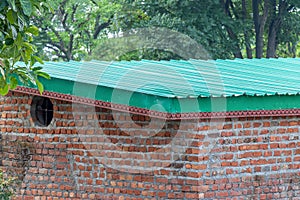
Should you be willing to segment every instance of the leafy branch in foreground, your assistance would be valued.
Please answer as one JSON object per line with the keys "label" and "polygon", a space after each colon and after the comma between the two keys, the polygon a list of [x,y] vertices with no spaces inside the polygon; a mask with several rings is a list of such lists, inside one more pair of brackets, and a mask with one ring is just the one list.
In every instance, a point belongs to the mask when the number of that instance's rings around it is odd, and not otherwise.
{"label": "leafy branch in foreground", "polygon": [[39,29],[35,26],[31,24],[31,19],[41,14],[45,9],[49,10],[49,6],[46,0],[1,0],[0,5],[0,82],[0,95],[6,95],[11,89],[15,89],[19,82],[25,85],[32,84],[36,85],[41,94],[43,91],[43,86],[39,80],[39,77],[50,79],[49,75],[41,71],[42,67],[36,65],[36,63],[43,64],[43,61],[38,57],[33,55],[36,53],[36,47],[31,42],[33,41],[33,37],[39,35]]}

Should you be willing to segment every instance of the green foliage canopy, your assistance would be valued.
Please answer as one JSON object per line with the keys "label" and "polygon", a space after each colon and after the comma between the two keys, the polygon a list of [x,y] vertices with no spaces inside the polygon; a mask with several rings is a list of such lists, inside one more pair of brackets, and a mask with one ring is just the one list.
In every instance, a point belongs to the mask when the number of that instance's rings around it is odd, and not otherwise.
{"label": "green foliage canopy", "polygon": [[[33,37],[39,35],[39,29],[35,26],[31,24],[31,19],[41,14],[46,8],[48,11],[49,7],[46,0],[1,0],[0,3],[0,72],[0,95],[6,95],[10,89],[16,89],[19,80],[25,84],[35,84],[42,94],[43,86],[38,78],[43,77],[49,79],[49,75],[41,71],[42,67],[34,65],[36,62],[43,63],[39,57],[35,56],[36,50],[35,46],[32,43]],[[19,61],[23,61],[26,66],[19,64]]]}
{"label": "green foliage canopy", "polygon": [[147,16],[146,20],[135,21],[131,28],[142,27],[166,27],[188,35],[204,47],[211,55],[215,59],[237,58],[268,57],[293,57],[297,56],[297,45],[300,39],[300,0],[210,0],[212,1],[203,0],[124,0],[124,5],[129,9],[138,9],[143,11]]}
{"label": "green foliage canopy", "polygon": [[45,59],[63,60],[67,61],[72,60],[80,60],[91,54],[99,38],[106,37],[109,32],[114,32],[114,26],[120,22],[116,18],[117,13],[121,13],[121,6],[117,1],[113,2],[109,0],[53,0],[51,2],[54,12],[47,12],[43,15],[34,18],[34,22],[41,30],[40,34],[34,42],[38,46],[40,53],[45,52],[47,53],[41,56]]}
{"label": "green foliage canopy", "polygon": [[[299,56],[300,24],[300,0],[173,0],[52,0],[51,4],[55,11],[34,17],[33,21],[41,31],[35,42],[40,54],[44,59],[71,60],[80,60],[89,58],[110,60],[151,59],[179,59],[183,57],[167,49],[156,49],[152,46],[136,45],[131,42],[132,37],[127,37],[125,33],[140,35],[137,30],[159,27],[169,29],[188,36],[200,45],[215,59],[266,57],[292,57]],[[139,47],[132,50],[132,44]],[[42,55],[44,51],[52,54]],[[129,49],[128,54],[124,50]]]}

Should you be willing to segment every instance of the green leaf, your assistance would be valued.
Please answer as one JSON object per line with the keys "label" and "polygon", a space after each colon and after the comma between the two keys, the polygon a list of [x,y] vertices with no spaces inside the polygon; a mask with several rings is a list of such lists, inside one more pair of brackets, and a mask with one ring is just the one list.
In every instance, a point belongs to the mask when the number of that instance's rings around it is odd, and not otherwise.
{"label": "green leaf", "polygon": [[32,4],[30,0],[20,0],[20,1],[24,14],[28,16],[31,16],[33,9],[33,8]]}
{"label": "green leaf", "polygon": [[13,11],[17,12],[17,8],[15,2],[15,0],[11,0],[7,1],[13,10]]}
{"label": "green leaf", "polygon": [[32,25],[29,27],[28,27],[26,31],[36,36],[40,35],[39,34],[39,30],[36,26]]}
{"label": "green leaf", "polygon": [[14,42],[15,41],[11,38],[6,38],[5,40],[5,44],[8,45],[12,45]]}
{"label": "green leaf", "polygon": [[25,51],[25,56],[27,61],[30,61],[32,52],[32,50],[28,49]]}
{"label": "green leaf", "polygon": [[5,96],[7,93],[8,95],[9,89],[9,88],[8,84],[5,83],[4,87],[1,87],[0,90],[0,95]]}
{"label": "green leaf", "polygon": [[[0,41],[4,41],[4,35],[0,30]],[[1,44],[0,42],[0,45],[3,45],[3,43]]]}
{"label": "green leaf", "polygon": [[10,24],[14,24],[16,22],[15,15],[14,11],[13,10],[9,10],[6,15],[8,20]]}
{"label": "green leaf", "polygon": [[23,39],[21,34],[19,32],[15,41],[16,46],[17,45],[19,51],[22,47]]}
{"label": "green leaf", "polygon": [[36,82],[36,84],[41,95],[43,93],[44,89],[44,87],[42,83],[37,79],[35,80]]}
{"label": "green leaf", "polygon": [[10,77],[10,87],[11,89],[15,89],[17,87],[18,83],[17,79],[14,77]]}
{"label": "green leaf", "polygon": [[19,61],[18,59],[20,59],[20,53],[17,46],[15,44],[11,49],[11,50],[13,54],[13,58],[12,59],[14,62],[15,63]]}
{"label": "green leaf", "polygon": [[23,46],[28,49],[31,49],[33,52],[34,48],[33,45],[27,42],[23,42]]}
{"label": "green leaf", "polygon": [[10,68],[10,64],[9,60],[5,59],[4,62],[5,68],[8,68],[6,69]]}
{"label": "green leaf", "polygon": [[32,67],[36,62],[36,61],[33,57],[32,55],[30,58],[30,67]]}
{"label": "green leaf", "polygon": [[28,64],[28,59],[27,59],[25,54],[22,50],[21,53],[22,58],[26,65]]}
{"label": "green leaf", "polygon": [[39,72],[36,73],[37,75],[44,78],[49,80],[50,79],[51,79],[50,75],[44,72],[39,71]]}
{"label": "green leaf", "polygon": [[18,16],[18,24],[20,31],[23,31],[26,23],[25,23],[24,19],[21,18],[23,17]]}
{"label": "green leaf", "polygon": [[36,67],[32,68],[32,71],[37,71],[42,69],[42,67],[38,66],[40,67]]}
{"label": "green leaf", "polygon": [[8,7],[8,4],[6,0],[1,0],[0,3],[0,11],[2,11],[7,5]]}
{"label": "green leaf", "polygon": [[33,56],[33,58],[41,64],[44,64],[43,60],[40,58],[36,56]]}
{"label": "green leaf", "polygon": [[11,26],[12,33],[13,39],[14,40],[16,40],[18,34],[16,29],[12,24]]}

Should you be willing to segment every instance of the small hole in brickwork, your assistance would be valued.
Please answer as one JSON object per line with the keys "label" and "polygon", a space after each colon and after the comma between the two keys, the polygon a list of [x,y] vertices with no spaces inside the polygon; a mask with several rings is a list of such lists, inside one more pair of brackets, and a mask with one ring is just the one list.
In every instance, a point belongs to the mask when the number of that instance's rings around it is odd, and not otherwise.
{"label": "small hole in brickwork", "polygon": [[51,122],[53,118],[53,105],[50,99],[45,97],[35,96],[34,96],[32,101],[31,108],[31,115],[34,123],[39,126],[48,126]]}

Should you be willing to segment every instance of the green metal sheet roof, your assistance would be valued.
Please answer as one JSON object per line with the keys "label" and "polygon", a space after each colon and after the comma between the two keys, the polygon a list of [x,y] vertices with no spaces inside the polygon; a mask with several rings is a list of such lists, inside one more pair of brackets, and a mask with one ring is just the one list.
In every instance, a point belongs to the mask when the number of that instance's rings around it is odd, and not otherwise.
{"label": "green metal sheet roof", "polygon": [[[116,103],[172,113],[183,112],[192,112],[234,110],[243,110],[300,108],[299,94],[300,90],[300,58],[280,58],[278,59],[249,59],[219,60],[159,61],[151,61],[147,60],[135,61],[106,62],[102,61],[77,62],[73,61],[69,62],[46,62],[43,68],[52,78],[52,80],[42,80],[46,90],[67,94],[90,98],[98,100]],[[278,103],[277,101],[285,99],[286,103]]]}

